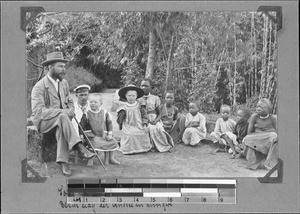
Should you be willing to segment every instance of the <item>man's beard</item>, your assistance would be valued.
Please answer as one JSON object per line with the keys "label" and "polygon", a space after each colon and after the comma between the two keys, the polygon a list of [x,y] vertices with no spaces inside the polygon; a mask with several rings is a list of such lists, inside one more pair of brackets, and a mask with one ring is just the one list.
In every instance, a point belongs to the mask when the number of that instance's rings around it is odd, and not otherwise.
{"label": "man's beard", "polygon": [[63,79],[63,74],[59,74],[55,72],[53,72],[53,77],[59,80],[60,81],[64,80]]}

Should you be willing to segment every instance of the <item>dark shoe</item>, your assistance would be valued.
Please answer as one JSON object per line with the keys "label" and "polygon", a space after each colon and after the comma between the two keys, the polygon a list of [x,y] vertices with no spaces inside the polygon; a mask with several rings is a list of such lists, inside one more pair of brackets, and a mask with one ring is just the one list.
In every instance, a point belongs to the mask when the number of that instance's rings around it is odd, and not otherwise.
{"label": "dark shoe", "polygon": [[86,149],[82,143],[78,143],[76,146],[76,148],[75,148],[78,152],[79,157],[83,159],[83,158],[86,159],[90,159],[90,158],[94,157],[95,154],[91,152],[87,149]]}
{"label": "dark shoe", "polygon": [[67,176],[71,176],[72,174],[70,168],[69,170],[69,166],[68,163],[63,162],[59,162],[57,163],[59,167],[63,174]]}

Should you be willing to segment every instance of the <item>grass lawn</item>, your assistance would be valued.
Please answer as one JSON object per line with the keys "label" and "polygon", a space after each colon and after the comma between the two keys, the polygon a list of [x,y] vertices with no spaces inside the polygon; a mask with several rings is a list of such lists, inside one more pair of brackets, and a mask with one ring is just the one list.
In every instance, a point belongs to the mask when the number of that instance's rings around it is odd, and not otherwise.
{"label": "grass lawn", "polygon": [[[124,177],[133,178],[137,177],[178,178],[204,178],[208,177],[213,178],[227,177],[225,178],[244,177],[263,177],[268,171],[261,169],[254,171],[245,169],[246,161],[245,159],[230,159],[230,154],[226,153],[222,153],[212,154],[213,147],[211,141],[206,141],[195,147],[186,146],[182,144],[177,144],[172,152],[161,153],[157,152],[152,152],[128,155],[122,155],[121,151],[116,151],[115,154],[116,159],[121,162],[121,165],[106,165],[107,171],[100,165],[99,160],[95,158],[93,167],[86,167],[86,161],[82,161],[77,165],[74,164],[74,159],[70,157],[70,167],[73,173],[72,177],[112,177],[117,178]],[[40,164],[36,163],[30,163],[41,175],[53,177],[62,176],[62,174],[55,163]],[[114,96],[114,90],[110,90],[103,93],[104,103],[102,107],[110,111],[112,107]],[[121,133],[115,120],[113,122],[114,132],[114,136],[120,137]],[[210,120],[218,118],[218,115],[210,115],[209,121]],[[116,112],[111,112],[114,119],[116,118]],[[99,153],[102,160],[104,159],[104,153]]]}

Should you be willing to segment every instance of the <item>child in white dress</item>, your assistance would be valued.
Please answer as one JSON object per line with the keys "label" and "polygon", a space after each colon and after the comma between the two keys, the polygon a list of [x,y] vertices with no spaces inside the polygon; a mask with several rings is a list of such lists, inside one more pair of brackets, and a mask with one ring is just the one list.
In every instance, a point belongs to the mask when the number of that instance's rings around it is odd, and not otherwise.
{"label": "child in white dress", "polygon": [[138,88],[133,85],[128,86],[123,88],[119,90],[119,94],[120,98],[126,99],[125,103],[117,109],[118,119],[117,117],[117,122],[119,126],[122,131],[122,135],[120,145],[120,151],[124,154],[131,154],[144,152],[148,152],[152,147],[148,131],[148,119],[146,110],[146,106],[140,104],[137,100],[137,98],[142,97],[144,93],[142,89]]}
{"label": "child in white dress", "polygon": [[197,101],[193,101],[189,103],[189,112],[186,116],[185,125],[186,128],[183,134],[183,135],[182,139],[185,145],[189,145],[194,146],[198,145],[200,141],[206,137],[206,132],[207,132],[205,124],[206,124],[206,120],[204,116],[200,113],[198,112],[199,110],[198,103]]}

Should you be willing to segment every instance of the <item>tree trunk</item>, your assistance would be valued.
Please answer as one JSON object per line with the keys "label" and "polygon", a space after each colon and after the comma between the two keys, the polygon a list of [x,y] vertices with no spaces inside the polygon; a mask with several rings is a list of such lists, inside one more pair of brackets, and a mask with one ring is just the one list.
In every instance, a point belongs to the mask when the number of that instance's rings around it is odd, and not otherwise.
{"label": "tree trunk", "polygon": [[272,98],[271,101],[273,104],[273,114],[276,114],[277,112],[277,72],[278,70],[277,65],[278,67],[277,60],[277,25],[275,25],[274,30],[274,49],[273,53],[274,57],[274,61],[276,62],[275,67],[276,65],[276,69],[274,69],[274,77],[273,84],[274,82],[273,86],[274,85],[273,87],[274,93]]}
{"label": "tree trunk", "polygon": [[171,89],[170,86],[172,85],[173,81],[173,59],[174,43],[175,40],[174,39],[174,34],[173,32],[171,39],[169,51],[168,56],[167,64],[166,79],[165,88],[165,92],[170,89]]}
{"label": "tree trunk", "polygon": [[265,96],[266,86],[267,70],[266,72],[267,67],[266,62],[267,64],[267,44],[268,26],[268,18],[265,14],[264,16],[264,27],[263,44],[262,63],[261,78],[260,91],[260,95],[259,97],[261,98]]}
{"label": "tree trunk", "polygon": [[255,96],[256,95],[258,91],[258,86],[257,88],[258,82],[258,78],[257,74],[258,76],[257,67],[257,57],[256,40],[255,24],[255,20],[254,13],[252,13],[252,22],[251,26],[252,25],[251,29],[253,29],[253,40],[252,44],[254,45],[254,62],[253,79],[253,91],[252,96]]}
{"label": "tree trunk", "polygon": [[[254,77],[256,80],[254,91],[254,95],[258,94],[259,90],[258,84],[259,84],[258,70],[257,61],[257,51],[256,34],[254,30],[254,48],[255,54],[254,58],[255,56],[254,61]],[[255,28],[254,29],[255,31]]]}
{"label": "tree trunk", "polygon": [[253,49],[254,43],[253,37],[254,21],[254,14],[255,13],[251,12],[251,34],[250,32],[251,38],[250,36],[251,44],[251,50],[250,65],[250,71],[249,76],[253,75],[255,74],[254,67],[253,54],[254,56],[254,47]]}
{"label": "tree trunk", "polygon": [[[237,71],[237,61],[236,63],[237,57],[237,52],[236,47],[237,49],[236,44],[237,43],[236,39],[235,24],[234,24],[233,28],[234,26],[234,55],[235,59],[234,68],[233,83],[233,106],[237,105],[236,104],[236,87]],[[235,23],[235,20],[234,21]]]}
{"label": "tree trunk", "polygon": [[151,29],[149,32],[149,48],[147,64],[145,78],[149,78],[152,79],[153,75],[154,66],[155,62],[155,36],[154,29]]}
{"label": "tree trunk", "polygon": [[248,80],[249,86],[249,97],[252,97],[253,96],[252,91],[252,75],[250,72],[249,77],[249,82]]}
{"label": "tree trunk", "polygon": [[274,69],[271,63],[272,55],[272,25],[272,21],[270,21],[269,24],[270,28],[269,33],[269,47],[268,54],[267,71],[267,77],[266,82],[267,80],[266,87],[266,96],[270,99],[272,88],[271,89],[272,82],[274,79]]}

